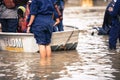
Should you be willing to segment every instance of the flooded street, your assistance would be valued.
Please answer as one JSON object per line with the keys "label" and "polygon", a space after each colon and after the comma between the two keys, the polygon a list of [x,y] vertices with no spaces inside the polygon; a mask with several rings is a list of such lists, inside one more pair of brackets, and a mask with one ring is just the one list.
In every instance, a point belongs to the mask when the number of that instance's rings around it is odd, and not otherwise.
{"label": "flooded street", "polygon": [[79,36],[77,49],[72,51],[63,51],[53,52],[52,58],[47,59],[43,59],[43,60],[39,58],[39,53],[16,53],[12,52],[0,51],[0,80],[120,80],[120,47],[119,49],[120,44],[117,45],[117,50],[115,51],[109,51],[108,48],[108,36],[102,36],[104,35],[99,36],[95,31],[93,36],[92,34],[91,36],[92,28],[92,27],[97,26],[101,26],[103,18],[103,12],[105,8],[104,7],[100,9],[99,8],[97,12],[96,9],[88,10],[84,10],[82,11],[84,12],[80,13],[82,10],[79,8],[70,9],[72,8],[66,8],[64,14],[65,12],[64,19],[64,25],[67,26],[74,26],[81,30]]}
{"label": "flooded street", "polygon": [[84,32],[79,34],[79,43],[76,51],[65,51],[53,52],[53,54],[52,58],[43,60],[40,60],[39,55],[39,53],[17,53],[1,51],[0,54],[0,80],[119,80],[120,78],[120,52],[118,48],[116,52],[112,51],[109,51],[107,47],[107,42],[106,37],[108,36],[100,36],[96,35],[92,36],[90,35],[92,34]]}

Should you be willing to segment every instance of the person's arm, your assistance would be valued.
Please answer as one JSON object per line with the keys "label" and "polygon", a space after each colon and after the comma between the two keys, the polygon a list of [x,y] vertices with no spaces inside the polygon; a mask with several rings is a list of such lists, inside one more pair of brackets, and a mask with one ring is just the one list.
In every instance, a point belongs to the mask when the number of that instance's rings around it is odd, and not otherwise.
{"label": "person's arm", "polygon": [[56,20],[53,26],[55,26],[60,23],[60,19],[58,18],[56,18]]}
{"label": "person's arm", "polygon": [[30,32],[30,28],[35,18],[35,15],[31,15],[30,18],[30,20],[27,26],[28,26],[27,31],[28,34]]}
{"label": "person's arm", "polygon": [[37,0],[32,0],[30,7],[30,19],[27,26],[28,28],[27,29],[27,33],[31,32],[30,31],[30,28],[31,26],[34,21],[36,15],[37,15],[38,10],[37,6],[38,8]]}
{"label": "person's arm", "polygon": [[62,14],[59,9],[57,4],[54,5],[54,6],[59,16],[62,16]]}

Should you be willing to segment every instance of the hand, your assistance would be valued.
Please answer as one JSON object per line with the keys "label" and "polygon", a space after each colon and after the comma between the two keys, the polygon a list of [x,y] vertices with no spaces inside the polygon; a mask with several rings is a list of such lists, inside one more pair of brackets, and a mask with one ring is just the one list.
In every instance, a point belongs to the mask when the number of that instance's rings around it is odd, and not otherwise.
{"label": "hand", "polygon": [[28,23],[27,27],[28,25],[27,30],[27,31],[25,32],[30,33],[30,27],[31,27]]}

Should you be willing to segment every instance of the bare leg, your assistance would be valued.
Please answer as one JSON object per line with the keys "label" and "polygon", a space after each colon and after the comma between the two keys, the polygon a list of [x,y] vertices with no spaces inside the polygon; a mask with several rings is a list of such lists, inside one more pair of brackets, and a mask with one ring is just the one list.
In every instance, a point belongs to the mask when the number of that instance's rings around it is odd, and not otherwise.
{"label": "bare leg", "polygon": [[39,45],[40,55],[41,58],[46,58],[47,55],[46,50],[46,46],[44,45]]}
{"label": "bare leg", "polygon": [[46,51],[47,57],[51,57],[51,47],[49,43],[47,46],[46,44]]}
{"label": "bare leg", "polygon": [[40,65],[42,66],[46,66],[47,63],[46,58],[40,58]]}

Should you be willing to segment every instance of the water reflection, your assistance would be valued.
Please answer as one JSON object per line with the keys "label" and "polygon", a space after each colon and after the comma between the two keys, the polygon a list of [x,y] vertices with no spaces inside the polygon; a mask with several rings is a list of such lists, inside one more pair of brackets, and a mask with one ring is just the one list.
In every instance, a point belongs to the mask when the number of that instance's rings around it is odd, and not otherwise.
{"label": "water reflection", "polygon": [[[120,69],[113,68],[112,64],[113,65],[117,65],[118,68],[118,64],[114,63],[111,59],[113,59],[113,56],[111,56],[111,54],[114,55],[117,55],[120,59],[120,56],[118,55],[119,51],[119,47],[117,51],[109,51],[108,48],[108,36],[100,36],[96,35],[92,36],[91,35],[90,33],[81,33],[80,36],[79,41],[80,41],[79,43],[78,52],[82,54],[79,54],[82,56],[83,64],[84,62],[83,68],[84,72],[83,72],[86,76],[87,74],[88,79],[87,80],[119,80],[120,78],[120,77],[116,79],[115,78],[116,76],[112,74],[115,73],[116,73],[120,75]],[[117,61],[119,61],[119,59],[114,59]],[[81,80],[85,80],[87,79],[85,78]]]}
{"label": "water reflection", "polygon": [[[106,49],[107,47],[106,42],[106,38],[105,40],[104,36],[92,36],[88,34],[85,33],[83,33],[87,35],[80,34],[79,43],[77,50],[77,52],[75,51],[67,51],[57,52],[53,52],[53,56],[52,58],[44,59],[40,59],[38,53],[18,53],[4,52],[0,52],[0,80],[119,80],[120,78],[119,76],[120,72],[120,66],[119,62],[120,58],[120,54],[118,53],[110,52]],[[90,40],[90,42],[87,42],[87,40]],[[97,43],[97,41],[100,41],[100,43]],[[82,37],[82,41],[81,39]]]}
{"label": "water reflection", "polygon": [[76,51],[66,52],[62,51],[64,52],[54,52],[53,57],[48,59],[41,59],[39,58],[39,54],[35,53],[19,53],[5,52],[1,51],[0,54],[0,70],[1,68],[0,73],[0,80],[54,80],[54,79],[62,77],[62,75],[68,75],[67,71],[66,70],[65,65],[69,65],[69,64],[78,60],[79,61],[77,57],[79,56]]}

